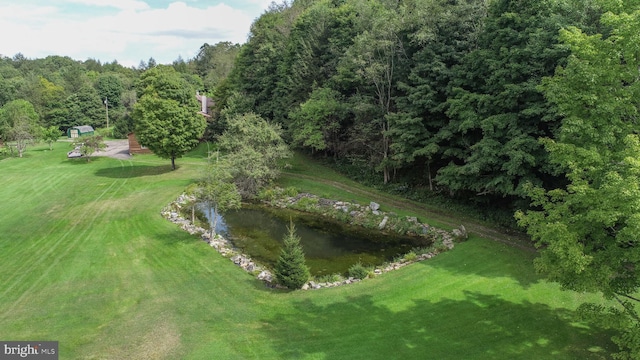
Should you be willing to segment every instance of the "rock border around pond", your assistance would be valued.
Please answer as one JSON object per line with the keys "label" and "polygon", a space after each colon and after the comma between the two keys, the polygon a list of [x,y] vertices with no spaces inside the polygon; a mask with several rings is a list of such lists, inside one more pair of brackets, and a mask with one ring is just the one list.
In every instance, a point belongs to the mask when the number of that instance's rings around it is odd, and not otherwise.
{"label": "rock border around pond", "polygon": [[[196,201],[194,197],[182,193],[178,198],[162,209],[161,215],[184,230],[193,235],[199,235],[202,240],[206,242],[223,256],[228,258],[244,270],[256,276],[256,278],[264,282],[266,286],[274,288],[283,288],[276,283],[273,273],[265,267],[255,262],[251,258],[234,247],[230,241],[218,234],[212,238],[208,230],[198,226],[182,216],[181,212],[185,206]],[[409,218],[405,220],[414,224],[419,228],[426,229],[431,233],[438,234],[442,246],[434,246],[432,251],[421,254],[406,255],[398,261],[377,266],[373,270],[373,275],[377,276],[387,272],[399,269],[412,263],[432,258],[441,252],[454,248],[454,241],[461,241],[468,237],[466,230],[463,226],[450,232],[419,223],[416,218]],[[295,205],[300,199],[305,198],[317,199],[320,208],[329,207],[349,214],[352,219],[366,217],[367,209],[371,210],[371,214],[381,219],[378,225],[380,231],[386,228],[390,220],[395,214],[388,214],[379,210],[381,206],[373,201],[366,207],[353,203],[324,199],[311,194],[298,194],[294,197],[283,197],[278,203],[267,202],[272,206],[291,208],[298,210]],[[359,282],[361,279],[350,277],[339,281],[325,282],[310,281],[303,286],[301,290],[317,289],[335,287]]]}

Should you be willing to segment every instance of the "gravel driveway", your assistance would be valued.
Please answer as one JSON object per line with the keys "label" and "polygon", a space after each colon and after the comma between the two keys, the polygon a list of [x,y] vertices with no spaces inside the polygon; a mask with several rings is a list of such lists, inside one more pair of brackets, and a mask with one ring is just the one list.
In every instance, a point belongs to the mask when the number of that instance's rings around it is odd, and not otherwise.
{"label": "gravel driveway", "polygon": [[128,140],[109,140],[105,141],[107,148],[103,151],[96,152],[94,155],[99,156],[106,156],[118,159],[130,159]]}

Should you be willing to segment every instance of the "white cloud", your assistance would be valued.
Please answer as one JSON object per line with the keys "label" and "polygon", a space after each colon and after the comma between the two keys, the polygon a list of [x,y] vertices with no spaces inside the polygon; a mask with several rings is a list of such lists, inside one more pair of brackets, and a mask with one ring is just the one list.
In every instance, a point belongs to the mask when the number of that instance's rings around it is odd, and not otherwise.
{"label": "white cloud", "polygon": [[259,0],[264,8],[252,13],[221,4],[199,9],[182,2],[175,2],[162,9],[152,9],[145,2],[133,0],[67,0],[80,4],[103,7],[108,6],[116,8],[115,12],[95,12],[82,14],[65,12],[53,6],[0,5],[0,33],[12,35],[0,37],[0,55],[11,56],[19,52],[28,57],[44,57],[48,55],[68,56],[80,60],[92,58],[108,61],[116,60],[126,66],[136,66],[140,61],[154,57],[158,63],[169,63],[181,55],[185,59],[193,57],[204,42],[212,44],[222,41],[241,43],[245,41],[256,12],[261,14],[267,6],[264,0]]}
{"label": "white cloud", "polygon": [[67,0],[67,2],[74,4],[86,5],[91,6],[110,7],[118,9],[127,10],[143,10],[151,7],[144,1],[130,0]]}

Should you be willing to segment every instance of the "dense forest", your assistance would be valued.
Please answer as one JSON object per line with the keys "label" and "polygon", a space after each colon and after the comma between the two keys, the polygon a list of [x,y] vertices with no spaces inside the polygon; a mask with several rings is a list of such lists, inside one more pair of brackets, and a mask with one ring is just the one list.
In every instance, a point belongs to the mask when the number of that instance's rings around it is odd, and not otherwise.
{"label": "dense forest", "polygon": [[[584,313],[608,326],[630,330],[616,341],[634,357],[640,356],[640,318],[635,310],[635,291],[640,285],[638,239],[640,228],[640,143],[638,127],[640,88],[640,1],[586,0],[295,0],[273,5],[253,23],[246,44],[204,44],[193,59],[178,59],[171,65],[186,84],[214,99],[216,105],[203,138],[215,141],[229,128],[230,114],[249,113],[283,129],[286,141],[293,147],[331,163],[363,181],[392,185],[394,189],[429,192],[473,202],[481,207],[517,211],[516,218],[543,250],[537,268],[566,288],[581,291],[600,291],[621,305],[621,309],[584,307]],[[0,58],[0,139],[6,142],[19,130],[9,115],[18,111],[44,128],[54,127],[62,131],[77,124],[105,128],[107,109],[115,137],[123,137],[133,129],[132,110],[142,91],[139,80],[145,71],[158,66],[152,58],[133,69],[94,60],[78,61],[58,56],[30,60],[20,54]]]}
{"label": "dense forest", "polygon": [[[332,160],[365,180],[397,184],[396,189],[421,189],[510,209],[522,207],[527,183],[546,186],[562,180],[539,139],[554,138],[562,119],[555,106],[545,98],[539,84],[567,61],[570,51],[559,39],[559,29],[575,26],[588,34],[608,31],[599,23],[603,10],[597,1],[567,0],[532,1],[440,0],[331,0],[315,1],[305,0],[273,4],[252,26],[248,42],[242,45],[228,43],[204,44],[194,59],[177,59],[172,65],[192,87],[216,99],[216,116],[229,106],[236,111],[254,111],[264,119],[281,125],[291,146]],[[117,137],[123,137],[134,128],[130,114],[141,90],[135,88],[141,73],[157,65],[153,58],[133,69],[89,59],[82,62],[59,56],[31,60],[19,54],[0,58],[0,107],[18,98],[30,102],[43,128],[54,126],[63,131],[74,125],[106,126],[107,115]],[[206,136],[213,137],[225,131],[225,116],[212,117]]]}

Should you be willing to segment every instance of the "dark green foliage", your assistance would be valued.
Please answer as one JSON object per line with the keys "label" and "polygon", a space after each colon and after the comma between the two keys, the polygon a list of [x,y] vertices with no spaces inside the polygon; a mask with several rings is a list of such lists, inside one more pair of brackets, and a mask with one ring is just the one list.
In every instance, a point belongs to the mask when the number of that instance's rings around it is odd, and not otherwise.
{"label": "dark green foliage", "polygon": [[544,150],[537,140],[544,136],[552,136],[559,122],[552,105],[547,102],[537,88],[543,76],[551,75],[557,65],[562,63],[568,54],[566,47],[558,46],[557,31],[567,23],[554,2],[500,0],[491,4],[483,32],[479,36],[478,49],[468,54],[458,67],[452,95],[448,102],[447,114],[451,119],[448,125],[441,131],[445,157],[450,163],[438,171],[437,182],[454,191],[472,191],[477,194],[499,196],[523,196],[523,184],[530,182],[540,184],[549,170]]}
{"label": "dark green foliage", "polygon": [[290,221],[290,226],[288,227],[289,233],[284,239],[283,247],[274,269],[275,276],[279,284],[291,289],[300,289],[308,280],[310,276],[309,268],[305,265],[305,258],[303,250],[300,244],[300,238],[296,235],[294,223]]}
{"label": "dark green foliage", "polygon": [[102,101],[96,91],[93,87],[83,87],[80,92],[71,95],[65,100],[64,105],[66,111],[66,115],[63,123],[52,124],[62,128],[67,128],[72,126],[89,125],[98,128],[106,125],[106,111]]}
{"label": "dark green foliage", "polygon": [[100,76],[97,80],[95,86],[99,97],[102,103],[107,98],[109,107],[118,107],[122,105],[121,97],[124,90],[124,87],[120,78],[117,74],[108,73]]}
{"label": "dark green foliage", "polygon": [[266,119],[273,119],[279,99],[275,91],[279,80],[278,71],[279,64],[285,51],[292,20],[295,16],[294,8],[282,5],[284,6],[273,6],[252,24],[248,42],[244,44],[240,50],[233,69],[229,77],[235,88],[238,92],[249,95],[255,100],[255,112]]}
{"label": "dark green foliage", "polygon": [[365,267],[359,262],[350,267],[348,271],[348,276],[351,277],[358,279],[364,279],[368,277],[369,272],[366,267]]}

